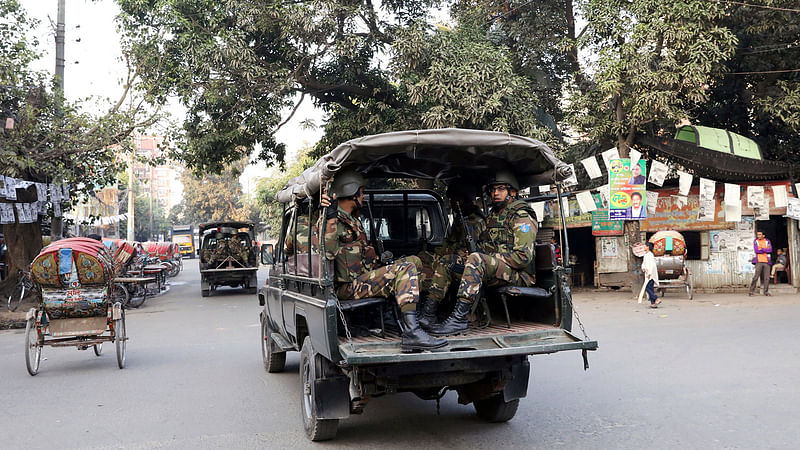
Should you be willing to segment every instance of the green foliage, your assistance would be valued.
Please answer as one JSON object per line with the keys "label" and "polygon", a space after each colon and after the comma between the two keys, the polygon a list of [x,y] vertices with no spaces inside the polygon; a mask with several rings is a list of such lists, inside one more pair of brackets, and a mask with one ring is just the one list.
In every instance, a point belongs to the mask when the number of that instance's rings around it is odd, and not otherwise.
{"label": "green foliage", "polygon": [[255,204],[260,216],[261,220],[265,222],[268,235],[273,238],[277,238],[281,227],[281,216],[283,209],[282,205],[275,200],[275,196],[286,184],[290,179],[300,175],[305,169],[311,166],[314,162],[313,158],[309,155],[309,149],[304,149],[299,152],[296,160],[288,166],[286,170],[272,177],[259,179],[257,185]]}
{"label": "green foliage", "polygon": [[725,7],[716,2],[697,0],[641,0],[633,2],[618,0],[586,0],[581,4],[588,23],[587,33],[577,42],[593,55],[592,60],[584,69],[584,74],[591,76],[591,84],[583,90],[573,89],[570,107],[570,116],[572,123],[595,139],[614,138],[626,149],[624,144],[632,145],[634,134],[644,125],[652,122],[667,126],[684,117],[689,116],[692,109],[708,100],[710,86],[723,70],[725,60],[733,55],[737,41],[735,35],[718,23],[725,13]]}
{"label": "green foliage", "polygon": [[197,177],[188,171],[184,171],[181,178],[184,187],[183,200],[177,207],[181,214],[170,215],[175,223],[186,223],[197,224],[215,221],[253,221],[257,216],[252,210],[251,206],[243,200],[243,194],[239,178],[246,165],[246,160],[240,160],[226,167],[220,175],[208,174],[202,177]]}

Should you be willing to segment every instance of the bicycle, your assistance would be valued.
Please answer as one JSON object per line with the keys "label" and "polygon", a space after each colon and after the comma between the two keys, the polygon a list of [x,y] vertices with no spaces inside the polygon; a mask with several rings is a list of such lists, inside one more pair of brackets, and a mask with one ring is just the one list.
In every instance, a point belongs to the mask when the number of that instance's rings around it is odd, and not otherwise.
{"label": "bicycle", "polygon": [[34,290],[34,283],[30,276],[30,273],[20,269],[18,272],[19,281],[10,295],[7,300],[7,307],[9,311],[16,311],[16,310],[22,302],[26,294]]}

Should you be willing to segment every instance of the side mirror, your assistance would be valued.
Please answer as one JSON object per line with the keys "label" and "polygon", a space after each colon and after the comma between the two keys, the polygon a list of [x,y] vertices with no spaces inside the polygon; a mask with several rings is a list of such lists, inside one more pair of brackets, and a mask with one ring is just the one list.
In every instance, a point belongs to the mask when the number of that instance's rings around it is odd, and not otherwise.
{"label": "side mirror", "polygon": [[261,263],[265,265],[272,264],[274,263],[273,248],[273,244],[264,244],[261,248]]}

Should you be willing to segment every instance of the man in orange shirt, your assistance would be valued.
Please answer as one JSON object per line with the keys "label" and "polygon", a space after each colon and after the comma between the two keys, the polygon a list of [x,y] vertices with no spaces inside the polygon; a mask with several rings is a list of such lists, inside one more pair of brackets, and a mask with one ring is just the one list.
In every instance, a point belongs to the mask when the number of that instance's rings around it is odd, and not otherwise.
{"label": "man in orange shirt", "polygon": [[765,237],[763,232],[758,231],[756,235],[757,239],[754,242],[754,249],[756,256],[754,260],[755,264],[755,272],[750,286],[749,297],[754,295],[757,282],[760,276],[764,295],[768,296],[772,295],[768,292],[769,284],[772,246],[770,241]]}

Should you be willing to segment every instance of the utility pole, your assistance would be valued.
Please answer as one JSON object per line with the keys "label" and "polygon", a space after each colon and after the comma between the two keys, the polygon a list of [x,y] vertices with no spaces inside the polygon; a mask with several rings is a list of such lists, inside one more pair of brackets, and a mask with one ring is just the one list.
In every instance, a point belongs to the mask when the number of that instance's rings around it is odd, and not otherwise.
{"label": "utility pole", "polygon": [[134,162],[133,153],[130,158],[128,169],[129,180],[128,189],[128,207],[127,230],[127,240],[132,242],[135,241],[135,231],[134,212],[135,200],[134,187],[135,179],[133,166]]}
{"label": "utility pole", "polygon": [[[55,62],[57,115],[61,116],[64,97],[64,78],[65,58],[64,54],[65,38],[65,0],[58,0],[58,7],[56,31],[55,41],[56,45],[56,60]],[[61,239],[62,235],[63,222],[61,217],[53,217],[51,224],[51,240],[54,241]]]}

